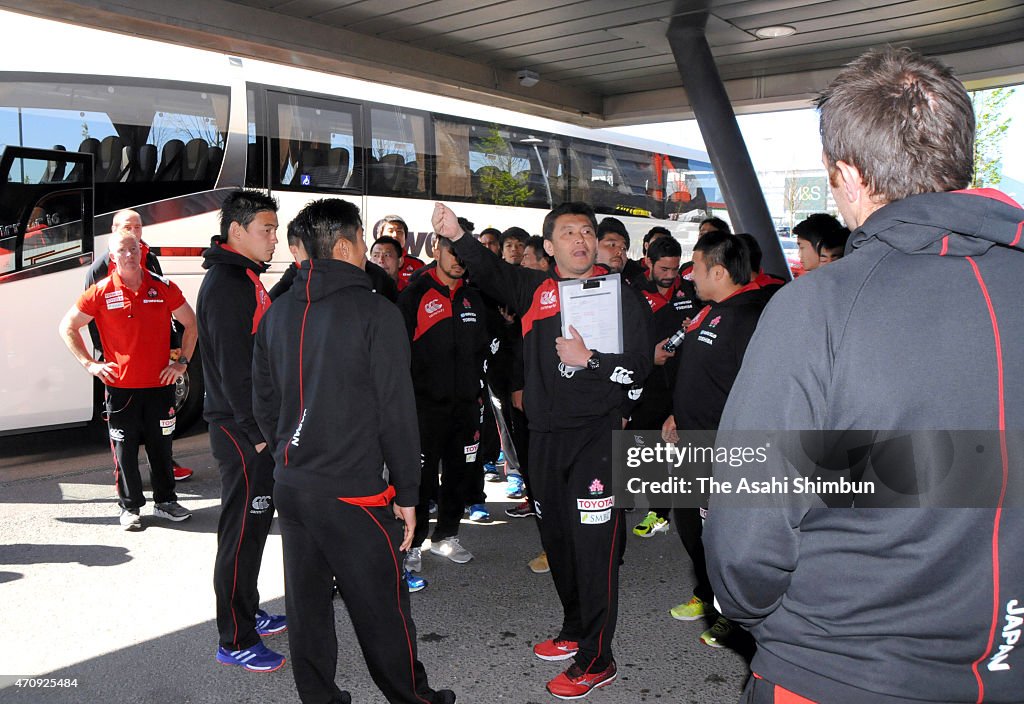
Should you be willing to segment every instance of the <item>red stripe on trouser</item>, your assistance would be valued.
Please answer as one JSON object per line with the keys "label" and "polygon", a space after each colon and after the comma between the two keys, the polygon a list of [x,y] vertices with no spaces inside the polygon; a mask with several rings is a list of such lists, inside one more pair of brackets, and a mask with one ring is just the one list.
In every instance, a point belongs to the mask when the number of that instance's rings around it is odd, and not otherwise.
{"label": "red stripe on trouser", "polygon": [[[777,684],[771,683],[773,687],[773,700],[774,704],[819,704],[813,700],[804,697],[784,688]],[[751,673],[755,679],[763,681],[763,678],[756,672]]]}
{"label": "red stripe on trouser", "polygon": [[233,571],[233,575],[232,590],[230,600],[230,605],[235,631],[233,641],[233,645],[237,645],[238,639],[238,629],[237,616],[235,612],[235,597],[237,589],[238,555],[239,555],[245,531],[246,517],[246,513],[249,503],[249,479],[244,455],[241,450],[237,442],[224,426],[219,426],[235,447],[241,460],[242,470],[246,488],[246,500],[242,506],[242,524],[236,549]]}
{"label": "red stripe on trouser", "polygon": [[986,650],[972,665],[972,672],[975,677],[978,689],[977,704],[984,702],[984,684],[978,669],[981,662],[991,655],[998,623],[1000,619],[1000,585],[999,534],[1003,502],[1005,497],[1008,478],[1008,450],[1006,442],[1004,371],[1001,344],[1001,337],[997,318],[989,292],[977,264],[972,257],[965,257],[971,266],[986,303],[992,327],[996,354],[998,419],[1002,467],[1002,488],[993,523],[992,541],[993,589],[992,615]]}
{"label": "red stripe on trouser", "polygon": [[395,581],[396,589],[395,596],[399,614],[401,617],[407,642],[409,656],[411,683],[411,689],[414,695],[417,699],[425,704],[431,704],[419,696],[416,690],[415,671],[415,659],[413,653],[413,648],[411,640],[409,636],[408,628],[404,613],[401,607],[401,590],[403,574],[399,568],[397,557],[392,543],[386,531],[372,514],[365,506],[361,506],[362,509],[377,526],[385,537],[393,558],[396,576]]}
{"label": "red stripe on trouser", "polygon": [[603,651],[603,638],[604,634],[612,607],[612,583],[613,561],[615,559],[619,520],[620,519],[619,512],[613,509],[616,515],[612,530],[612,538],[610,546],[608,569],[607,592],[608,596],[606,614],[599,636],[597,652],[586,669],[587,674],[600,656]]}

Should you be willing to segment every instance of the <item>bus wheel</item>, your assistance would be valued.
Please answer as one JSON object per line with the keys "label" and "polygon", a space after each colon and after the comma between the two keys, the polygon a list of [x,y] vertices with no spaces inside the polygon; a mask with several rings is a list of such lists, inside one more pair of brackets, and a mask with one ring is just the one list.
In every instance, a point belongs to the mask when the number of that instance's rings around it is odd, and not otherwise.
{"label": "bus wheel", "polygon": [[204,399],[204,388],[202,366],[198,345],[185,373],[175,384],[174,397],[176,419],[175,437],[183,435],[202,415]]}

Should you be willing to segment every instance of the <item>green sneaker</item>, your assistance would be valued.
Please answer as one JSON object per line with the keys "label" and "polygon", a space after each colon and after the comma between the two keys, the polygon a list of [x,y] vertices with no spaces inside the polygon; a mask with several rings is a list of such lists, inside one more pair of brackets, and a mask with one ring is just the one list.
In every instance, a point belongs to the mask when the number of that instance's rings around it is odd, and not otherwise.
{"label": "green sneaker", "polygon": [[719,616],[711,628],[703,632],[700,636],[700,640],[707,645],[714,648],[722,648],[726,646],[727,642],[735,627],[734,623],[722,616]]}
{"label": "green sneaker", "polygon": [[659,533],[668,531],[669,527],[669,522],[652,511],[649,511],[642,521],[633,528],[633,533],[639,537],[643,538],[647,538]]}
{"label": "green sneaker", "polygon": [[670,615],[677,620],[688,621],[692,621],[700,619],[705,616],[707,608],[707,604],[698,597],[693,596],[689,601],[670,609]]}

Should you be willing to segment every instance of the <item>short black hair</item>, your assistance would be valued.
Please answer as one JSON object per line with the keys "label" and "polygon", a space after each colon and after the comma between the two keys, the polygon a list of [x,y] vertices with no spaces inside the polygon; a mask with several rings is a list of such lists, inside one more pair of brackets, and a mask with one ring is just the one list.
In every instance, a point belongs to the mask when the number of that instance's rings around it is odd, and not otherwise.
{"label": "short black hair", "polygon": [[228,194],[222,203],[220,214],[220,227],[219,242],[225,245],[229,239],[229,230],[232,222],[237,222],[244,228],[248,227],[259,212],[277,212],[279,207],[277,199],[267,195],[260,191],[249,189],[237,189]]}
{"label": "short black hair", "polygon": [[526,244],[527,248],[534,250],[534,256],[539,260],[544,259],[548,260],[552,267],[554,266],[554,260],[546,252],[544,248],[544,237],[534,235],[529,238]]}
{"label": "short black hair", "polygon": [[647,251],[647,256],[652,265],[657,261],[663,258],[670,257],[682,257],[682,249],[680,243],[673,237],[669,236],[667,237],[660,237],[650,244]]}
{"label": "short black hair", "polygon": [[401,258],[403,255],[402,247],[398,240],[390,236],[381,236],[376,239],[371,247],[371,249],[379,244],[382,244],[390,246],[394,249],[397,257]]}
{"label": "short black hair", "polygon": [[842,225],[835,217],[826,213],[814,213],[793,227],[791,231],[794,235],[811,243],[816,251],[822,239],[844,231],[848,234],[849,230]]}
{"label": "short black hair", "polygon": [[551,210],[545,217],[543,222],[542,231],[544,239],[552,239],[555,223],[558,217],[569,214],[574,215],[582,215],[586,217],[590,220],[592,226],[596,233],[598,226],[595,211],[589,204],[579,201],[568,201],[560,204]]}
{"label": "short black hair", "polygon": [[457,217],[457,220],[464,233],[468,234],[472,234],[475,229],[475,224],[466,218],[462,217]]}
{"label": "short black hair", "polygon": [[824,233],[816,246],[816,252],[820,255],[823,250],[834,250],[838,249],[844,252],[850,233],[849,229],[845,227],[841,227]]}
{"label": "short black hair", "polygon": [[391,214],[393,215],[386,215],[375,223],[373,231],[374,237],[375,240],[381,236],[380,234],[386,224],[391,223],[397,223],[401,225],[407,237],[409,233],[408,225],[400,215]]}
{"label": "short black hair", "polygon": [[342,237],[354,243],[359,236],[362,225],[359,208],[351,202],[337,198],[326,198],[310,202],[298,213],[295,219],[307,253],[313,259],[330,259],[336,243]]}
{"label": "short black hair", "polygon": [[712,225],[716,231],[731,235],[731,228],[725,221],[717,217],[713,216],[703,219],[699,224],[698,229],[706,224]]}
{"label": "short black hair", "polygon": [[743,244],[747,247],[750,260],[752,275],[756,273],[760,272],[761,264],[763,257],[763,251],[755,237],[748,233],[737,233],[735,236],[740,239]]}
{"label": "short black hair", "polygon": [[503,248],[507,240],[512,239],[519,240],[525,245],[529,242],[530,236],[528,232],[524,229],[519,227],[513,226],[501,233],[499,237],[499,241],[501,248]]}
{"label": "short black hair", "polygon": [[302,243],[302,236],[299,230],[299,225],[294,218],[292,221],[288,223],[286,230],[287,236],[287,242],[289,246],[296,246]]}
{"label": "short black hair", "polygon": [[492,227],[488,227],[481,231],[477,236],[479,238],[486,234],[490,234],[494,236],[500,240],[501,232],[499,229]]}
{"label": "short black hair", "polygon": [[643,244],[646,245],[654,238],[660,235],[671,236],[671,232],[668,228],[661,226],[654,226],[643,236]]}
{"label": "short black hair", "polygon": [[701,252],[707,269],[717,265],[723,266],[729,274],[733,283],[741,286],[749,283],[751,278],[751,266],[749,250],[739,238],[730,234],[717,231],[712,231],[699,238],[694,247],[694,252]]}
{"label": "short black hair", "polygon": [[608,233],[613,233],[618,234],[624,238],[627,251],[630,245],[630,238],[627,229],[622,221],[614,217],[605,217],[598,225],[596,236],[598,241],[602,240]]}

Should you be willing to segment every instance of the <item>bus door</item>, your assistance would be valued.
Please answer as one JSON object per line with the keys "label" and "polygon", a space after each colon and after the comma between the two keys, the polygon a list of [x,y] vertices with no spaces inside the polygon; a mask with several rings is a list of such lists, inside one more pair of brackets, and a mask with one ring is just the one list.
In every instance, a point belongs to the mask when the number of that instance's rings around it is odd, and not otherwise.
{"label": "bus door", "polygon": [[93,197],[94,175],[93,156],[82,153],[7,146],[0,158],[0,433],[87,421],[93,416],[94,382],[65,347],[58,334],[58,323],[83,290],[86,273],[93,258]]}

